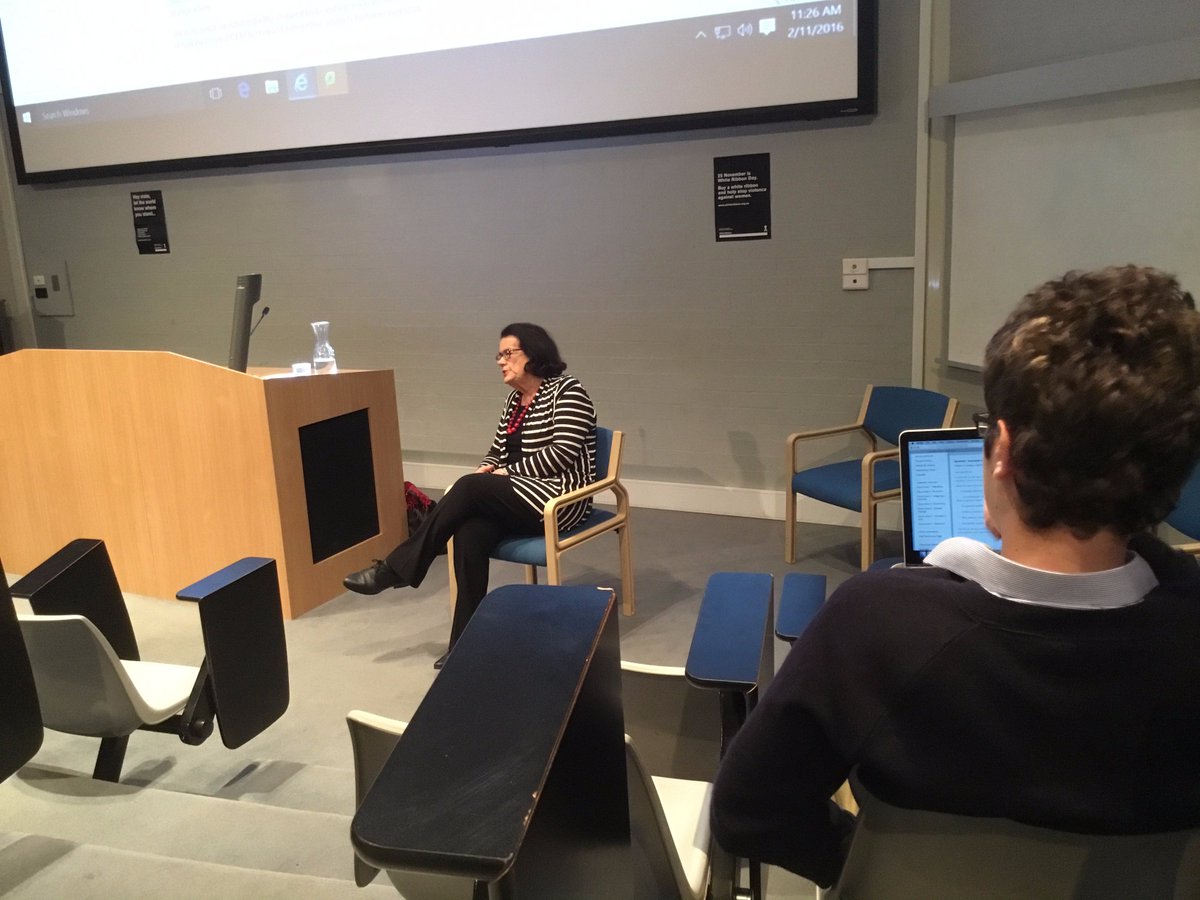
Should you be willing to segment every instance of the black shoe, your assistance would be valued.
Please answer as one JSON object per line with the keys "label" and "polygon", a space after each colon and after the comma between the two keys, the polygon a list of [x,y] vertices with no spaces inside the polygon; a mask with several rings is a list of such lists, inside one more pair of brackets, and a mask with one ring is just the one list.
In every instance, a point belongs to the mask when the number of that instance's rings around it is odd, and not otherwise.
{"label": "black shoe", "polygon": [[400,577],[381,560],[375,560],[371,566],[362,570],[352,573],[343,579],[344,587],[357,593],[369,595],[377,594],[388,588],[403,586]]}
{"label": "black shoe", "polygon": [[435,670],[442,670],[451,651],[448,650],[432,664]]}

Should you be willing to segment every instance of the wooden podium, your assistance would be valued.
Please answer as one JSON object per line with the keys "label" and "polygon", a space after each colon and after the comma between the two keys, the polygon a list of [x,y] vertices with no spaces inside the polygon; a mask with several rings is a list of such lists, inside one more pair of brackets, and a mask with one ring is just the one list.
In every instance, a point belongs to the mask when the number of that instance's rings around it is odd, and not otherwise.
{"label": "wooden podium", "polygon": [[259,369],[245,374],[165,351],[23,350],[0,358],[0,557],[9,571],[24,574],[75,537],[105,540],[123,590],[163,598],[246,555],[277,560],[284,616],[291,619],[344,592],[342,577],[388,552],[408,535],[393,374],[388,370],[348,371],[333,375],[273,377]]}

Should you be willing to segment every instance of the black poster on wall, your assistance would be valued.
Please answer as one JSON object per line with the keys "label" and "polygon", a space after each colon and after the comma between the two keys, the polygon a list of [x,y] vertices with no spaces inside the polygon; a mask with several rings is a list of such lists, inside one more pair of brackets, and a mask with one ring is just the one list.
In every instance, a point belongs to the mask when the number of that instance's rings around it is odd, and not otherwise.
{"label": "black poster on wall", "polygon": [[153,191],[131,192],[131,201],[136,243],[140,254],[170,253],[162,194],[160,190]]}
{"label": "black poster on wall", "polygon": [[770,153],[714,158],[714,192],[716,241],[769,239],[771,222],[770,197]]}

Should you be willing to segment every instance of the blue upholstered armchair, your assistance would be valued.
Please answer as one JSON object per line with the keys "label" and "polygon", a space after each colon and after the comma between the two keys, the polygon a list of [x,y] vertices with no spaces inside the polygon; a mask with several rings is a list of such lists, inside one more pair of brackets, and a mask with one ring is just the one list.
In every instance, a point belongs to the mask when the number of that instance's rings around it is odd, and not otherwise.
{"label": "blue upholstered armchair", "polygon": [[[794,433],[787,437],[787,476],[785,526],[785,561],[795,562],[796,497],[801,494],[838,507],[860,512],[862,537],[861,567],[865,570],[873,560],[878,503],[898,498],[901,493],[897,444],[900,432],[907,429],[948,427],[953,420],[959,401],[936,392],[911,387],[867,385],[857,420],[851,424]],[[800,441],[859,432],[869,443],[869,452],[863,457],[807,468],[797,468],[796,449]],[[879,450],[881,441],[894,446]]]}
{"label": "blue upholstered armchair", "polygon": [[[545,534],[538,536],[515,536],[502,539],[490,554],[492,559],[524,565],[527,583],[537,583],[537,567],[547,569],[547,584],[561,585],[561,557],[569,550],[605,533],[613,532],[617,535],[621,578],[620,596],[623,615],[634,616],[636,606],[629,518],[629,495],[620,479],[623,439],[623,432],[597,426],[595,464],[597,480],[588,485],[552,499],[544,506]],[[611,492],[615,499],[616,510],[608,510],[595,506],[586,520],[568,531],[558,532],[555,526],[558,507],[606,492]],[[457,592],[452,544],[447,554],[449,559],[451,604],[455,601]]]}

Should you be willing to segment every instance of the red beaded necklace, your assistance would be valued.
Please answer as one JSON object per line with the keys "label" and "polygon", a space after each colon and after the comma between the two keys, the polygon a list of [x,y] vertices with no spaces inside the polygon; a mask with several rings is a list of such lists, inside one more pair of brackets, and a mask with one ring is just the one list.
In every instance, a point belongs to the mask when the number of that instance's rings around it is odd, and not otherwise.
{"label": "red beaded necklace", "polygon": [[524,418],[532,404],[532,402],[527,406],[522,406],[518,403],[510,415],[506,428],[506,432],[511,435],[518,430]]}

